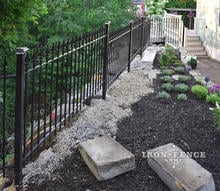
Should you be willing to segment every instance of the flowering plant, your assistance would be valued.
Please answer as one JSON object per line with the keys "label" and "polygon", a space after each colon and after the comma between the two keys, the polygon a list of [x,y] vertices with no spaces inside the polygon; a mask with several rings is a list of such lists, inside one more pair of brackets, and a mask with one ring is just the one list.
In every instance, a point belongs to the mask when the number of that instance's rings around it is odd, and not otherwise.
{"label": "flowering plant", "polygon": [[209,88],[209,93],[212,94],[216,93],[217,94],[220,96],[220,85],[216,84],[213,85],[213,86]]}

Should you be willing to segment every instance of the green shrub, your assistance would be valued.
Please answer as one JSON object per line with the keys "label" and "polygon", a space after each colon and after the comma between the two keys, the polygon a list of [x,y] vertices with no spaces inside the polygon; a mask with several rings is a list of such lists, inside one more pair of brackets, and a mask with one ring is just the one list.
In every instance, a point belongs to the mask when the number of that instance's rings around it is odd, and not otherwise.
{"label": "green shrub", "polygon": [[207,103],[210,103],[214,105],[216,104],[216,101],[219,105],[220,103],[220,96],[219,98],[218,94],[214,93],[215,94],[207,95],[206,100]]}
{"label": "green shrub", "polygon": [[220,107],[218,103],[216,103],[216,107],[214,108],[209,108],[212,110],[215,120],[215,122],[218,128],[220,128]]}
{"label": "green shrub", "polygon": [[171,91],[175,88],[174,87],[171,83],[164,83],[163,85],[162,83],[162,88],[167,91]]}
{"label": "green shrub", "polygon": [[184,64],[180,61],[176,61],[172,64],[175,66],[180,66],[184,67]]}
{"label": "green shrub", "polygon": [[176,67],[175,71],[178,73],[182,74],[185,73],[185,67],[181,66],[177,66],[179,67]]}
{"label": "green shrub", "polygon": [[195,83],[195,84],[202,85],[202,80],[201,79],[197,79]]}
{"label": "green shrub", "polygon": [[163,92],[159,92],[156,97],[160,99],[169,99],[171,97],[170,94],[169,94],[165,91],[161,91]]}
{"label": "green shrub", "polygon": [[171,76],[165,75],[163,76],[161,76],[160,79],[161,81],[167,83],[171,83],[173,80]]}
{"label": "green shrub", "polygon": [[188,98],[186,94],[182,93],[177,95],[177,99],[181,101],[187,101]]}
{"label": "green shrub", "polygon": [[179,83],[181,84],[177,84],[175,87],[175,90],[181,93],[187,92],[189,88],[189,86],[183,83]]}
{"label": "green shrub", "polygon": [[162,69],[162,74],[165,75],[169,75],[170,76],[174,74],[174,71],[171,69],[164,69],[163,71]]}
{"label": "green shrub", "polygon": [[185,75],[181,75],[183,76],[179,76],[179,80],[178,78],[179,82],[183,82],[183,83],[187,82],[191,80],[191,76]]}
{"label": "green shrub", "polygon": [[168,56],[169,55],[163,54],[161,54],[160,57],[159,61],[161,66],[168,66],[170,59]]}
{"label": "green shrub", "polygon": [[191,90],[194,95],[199,99],[206,98],[207,94],[208,96],[208,91],[207,87],[200,85],[195,85],[193,86],[192,86]]}

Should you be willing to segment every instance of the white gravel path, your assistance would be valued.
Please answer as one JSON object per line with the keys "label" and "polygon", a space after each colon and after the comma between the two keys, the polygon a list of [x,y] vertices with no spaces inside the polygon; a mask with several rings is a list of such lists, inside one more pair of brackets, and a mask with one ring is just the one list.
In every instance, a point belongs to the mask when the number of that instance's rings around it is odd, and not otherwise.
{"label": "white gravel path", "polygon": [[156,77],[156,70],[153,70],[151,64],[141,62],[140,57],[138,56],[132,61],[130,74],[124,71],[119,78],[110,88],[107,93],[107,98],[105,101],[100,99],[93,99],[91,102],[91,106],[87,106],[85,110],[82,112],[77,120],[73,122],[70,128],[63,129],[57,136],[55,145],[51,148],[42,152],[37,160],[27,165],[23,171],[24,175],[23,183],[26,184],[30,183],[41,184],[44,180],[53,179],[53,171],[62,165],[66,157],[70,156],[77,145],[81,141],[89,139],[99,135],[107,134],[113,137],[115,136],[118,128],[116,123],[123,118],[131,115],[132,113],[130,108],[131,104],[138,101],[142,97],[154,91],[151,87],[152,79]]}

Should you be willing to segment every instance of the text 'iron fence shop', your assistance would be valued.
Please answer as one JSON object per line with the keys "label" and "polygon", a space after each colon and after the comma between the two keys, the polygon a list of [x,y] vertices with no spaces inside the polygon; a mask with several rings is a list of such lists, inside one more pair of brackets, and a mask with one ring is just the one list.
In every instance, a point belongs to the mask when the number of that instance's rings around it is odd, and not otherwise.
{"label": "text 'iron fence shop'", "polygon": [[17,64],[16,65],[16,74],[10,75],[7,69],[7,60],[5,56],[2,62],[2,67],[0,75],[1,82],[0,87],[0,103],[1,107],[0,114],[2,119],[0,132],[1,144],[0,152],[1,162],[1,172],[5,178],[12,172],[16,185],[21,183],[22,179],[22,169],[28,161],[30,161],[40,149],[49,144],[54,135],[65,126],[68,121],[80,110],[82,109],[97,92],[102,91],[102,98],[105,99],[107,90],[120,74],[126,67],[130,70],[130,64],[137,54],[142,54],[145,46],[150,41],[150,21],[143,18],[119,30],[113,32],[109,32],[110,23],[106,23],[104,27],[96,31],[56,44],[49,46],[37,48],[33,50],[28,50],[28,48],[20,48],[16,49]]}

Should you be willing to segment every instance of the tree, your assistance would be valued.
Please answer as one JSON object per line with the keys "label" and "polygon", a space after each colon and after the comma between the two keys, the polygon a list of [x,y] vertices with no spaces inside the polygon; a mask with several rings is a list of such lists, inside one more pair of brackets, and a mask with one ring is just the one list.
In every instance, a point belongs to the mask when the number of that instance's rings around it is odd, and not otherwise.
{"label": "tree", "polygon": [[38,20],[40,16],[45,14],[47,13],[47,9],[44,3],[40,0],[28,0],[30,1],[22,0],[1,0],[0,15],[0,53],[2,55],[6,54],[14,49],[19,44],[17,43],[22,43],[22,39],[23,39],[29,35],[28,32],[30,22],[31,23],[35,25],[38,24]]}
{"label": "tree", "polygon": [[151,15],[163,15],[164,13],[164,9],[165,5],[164,0],[145,0],[146,6],[147,4],[148,14]]}
{"label": "tree", "polygon": [[169,0],[165,5],[166,8],[196,8],[196,1],[194,0],[182,0],[178,1],[174,0]]}

